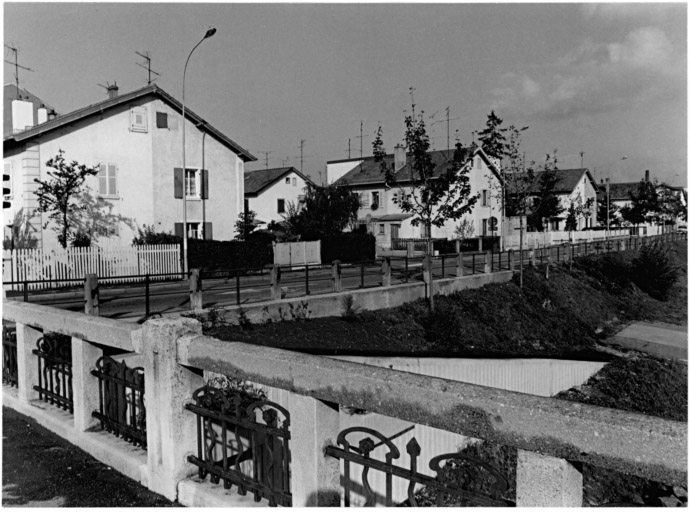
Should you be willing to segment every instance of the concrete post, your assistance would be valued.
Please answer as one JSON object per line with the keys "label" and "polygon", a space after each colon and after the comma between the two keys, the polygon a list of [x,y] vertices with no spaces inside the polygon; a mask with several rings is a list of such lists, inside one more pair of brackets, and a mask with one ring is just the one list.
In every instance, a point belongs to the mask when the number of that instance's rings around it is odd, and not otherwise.
{"label": "concrete post", "polygon": [[28,325],[16,323],[17,352],[18,380],[18,399],[24,402],[29,402],[38,398],[38,392],[33,389],[33,386],[38,384],[38,366],[36,357],[32,352],[36,347],[36,342],[43,336],[43,332]]}
{"label": "concrete post", "polygon": [[484,252],[484,273],[487,274],[491,273],[491,254],[488,252]]}
{"label": "concrete post", "polygon": [[518,450],[516,482],[516,507],[583,507],[583,487],[581,471],[572,464],[565,460],[526,451]]}
{"label": "concrete post", "polygon": [[535,266],[536,268],[536,250],[533,248],[529,250],[530,266],[534,268]]}
{"label": "concrete post", "polygon": [[99,316],[99,301],[98,278],[97,274],[87,274],[85,277],[84,289],[85,301],[85,315]]}
{"label": "concrete post", "polygon": [[341,268],[341,264],[340,260],[334,260],[332,263],[332,282],[333,292],[338,292],[342,291]]}
{"label": "concrete post", "polygon": [[550,267],[552,263],[552,257],[550,253],[547,257],[546,268],[545,273],[545,277],[547,280],[549,279],[549,275]]}
{"label": "concrete post", "polygon": [[273,265],[271,268],[271,274],[270,272],[271,280],[271,300],[281,300],[282,296],[280,283],[281,279],[280,268],[278,265]]}
{"label": "concrete post", "polygon": [[382,261],[382,286],[391,286],[391,264],[390,257],[385,257]]}
{"label": "concrete post", "polygon": [[340,467],[339,460],[325,455],[325,448],[330,445],[337,445],[336,439],[339,432],[339,404],[321,401],[307,396],[290,393],[289,399],[291,418],[291,446],[300,448],[291,450],[291,484],[293,507],[313,507],[340,506]]}
{"label": "concrete post", "polygon": [[459,254],[461,251],[461,243],[460,239],[456,239],[458,240],[455,240],[455,252]]}
{"label": "concrete post", "polygon": [[426,285],[430,284],[432,280],[431,269],[432,271],[432,263],[430,255],[426,254],[424,257],[422,264],[423,280]]}
{"label": "concrete post", "polygon": [[98,379],[89,372],[95,367],[97,360],[103,355],[103,351],[95,345],[79,338],[72,337],[71,343],[72,351],[72,380],[74,407],[73,412],[75,430],[80,431],[85,431],[99,423],[92,415],[92,411],[99,410],[99,392]]}
{"label": "concrete post", "polygon": [[202,283],[201,278],[200,269],[191,269],[189,282],[190,288],[190,307],[191,311],[203,309],[202,294]]}
{"label": "concrete post", "polygon": [[178,483],[196,472],[197,468],[186,461],[188,455],[197,453],[196,416],[183,408],[191,400],[193,392],[204,385],[203,372],[196,373],[177,363],[177,339],[186,334],[202,334],[201,325],[198,321],[187,318],[161,318],[147,321],[143,326],[142,341],[142,348],[146,381],[148,464],[148,489],[161,494],[172,501],[177,500],[177,489]]}
{"label": "concrete post", "polygon": [[478,250],[479,252],[483,252],[483,239],[480,235],[480,237],[478,237]]}
{"label": "concrete post", "polygon": [[461,277],[464,275],[464,271],[463,258],[462,253],[458,253],[458,256],[456,256],[456,277]]}
{"label": "concrete post", "polygon": [[408,241],[407,244],[407,257],[410,258],[414,256],[414,242],[412,241]]}
{"label": "concrete post", "polygon": [[511,249],[509,250],[508,251],[508,269],[512,271],[515,269],[515,264],[513,250]]}

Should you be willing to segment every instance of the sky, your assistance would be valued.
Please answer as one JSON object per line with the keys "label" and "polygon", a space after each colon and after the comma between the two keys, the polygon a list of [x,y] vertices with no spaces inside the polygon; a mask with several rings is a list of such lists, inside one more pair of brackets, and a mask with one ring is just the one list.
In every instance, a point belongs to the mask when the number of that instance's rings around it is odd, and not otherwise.
{"label": "sky", "polygon": [[[149,53],[152,69],[160,74],[155,83],[180,100],[185,59],[210,25],[218,31],[195,50],[187,69],[185,92],[187,106],[258,158],[247,169],[295,166],[319,182],[328,161],[371,155],[377,127],[382,126],[384,146],[390,153],[404,135],[404,118],[414,101],[416,114],[423,113],[435,149],[446,149],[449,108],[451,145],[457,136],[466,145],[484,128],[491,109],[508,125],[529,126],[522,136],[526,159],[543,163],[545,155],[556,150],[559,168],[589,167],[597,181],[608,176],[614,182],[639,181],[648,168],[652,177],[677,185],[687,185],[687,5],[683,3],[498,4],[484,3],[417,4],[85,3],[4,3],[4,43],[18,49],[19,64],[34,71],[19,70],[20,85],[64,113],[104,100],[107,92],[99,85],[116,82],[121,94],[147,85],[147,71],[136,64],[146,62],[134,52]],[[4,84],[15,81],[15,66],[5,63]],[[14,61],[14,53],[5,48],[5,60]]]}

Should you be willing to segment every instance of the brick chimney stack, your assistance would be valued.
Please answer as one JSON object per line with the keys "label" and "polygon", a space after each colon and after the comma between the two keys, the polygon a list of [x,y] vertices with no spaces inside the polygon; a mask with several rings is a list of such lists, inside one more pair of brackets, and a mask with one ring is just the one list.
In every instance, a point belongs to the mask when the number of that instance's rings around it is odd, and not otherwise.
{"label": "brick chimney stack", "polygon": [[394,171],[397,172],[406,164],[406,148],[399,144],[394,147]]}
{"label": "brick chimney stack", "polygon": [[646,170],[645,173],[645,181],[648,182],[649,182],[649,175],[650,171],[648,170]]}
{"label": "brick chimney stack", "polygon": [[108,84],[106,88],[108,99],[113,99],[117,97],[119,88],[118,87],[116,83],[112,85]]}

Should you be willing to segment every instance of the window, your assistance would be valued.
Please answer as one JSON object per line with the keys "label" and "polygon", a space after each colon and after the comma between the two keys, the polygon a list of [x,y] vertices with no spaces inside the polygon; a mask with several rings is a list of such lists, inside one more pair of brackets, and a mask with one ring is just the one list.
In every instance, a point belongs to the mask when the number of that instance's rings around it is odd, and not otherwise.
{"label": "window", "polygon": [[292,180],[292,186],[296,186],[297,185],[297,181],[296,178],[293,177]]}
{"label": "window", "polygon": [[288,186],[290,183],[290,178],[288,177],[286,179],[285,177],[285,182]]}
{"label": "window", "polygon": [[130,130],[136,132],[147,132],[147,117],[146,112],[147,112],[145,107],[135,107],[131,109],[130,122]]}
{"label": "window", "polygon": [[7,162],[4,162],[4,175],[8,176],[8,181],[4,181],[3,177],[3,188],[7,188],[9,190],[9,194],[3,196],[4,201],[9,201],[13,199],[12,173],[12,162],[11,161]]}
{"label": "window", "polygon": [[157,128],[169,128],[168,123],[168,114],[164,112],[156,112],[156,124]]}
{"label": "window", "polygon": [[183,196],[183,185],[187,199],[209,199],[209,179],[208,170],[204,169],[187,169],[183,176],[182,168],[174,168],[174,197],[181,200]]}
{"label": "window", "polygon": [[187,237],[197,239],[201,238],[200,225],[200,223],[192,223],[188,222],[187,225]]}
{"label": "window", "polygon": [[482,159],[479,157],[478,156],[476,166],[477,170],[481,170],[482,168]]}
{"label": "window", "polygon": [[379,224],[379,234],[384,235],[385,233],[385,224]]}
{"label": "window", "polygon": [[305,197],[305,195],[299,195],[297,196],[298,202],[300,204],[304,203]]}
{"label": "window", "polygon": [[379,205],[380,193],[377,191],[371,193],[372,198],[371,205],[371,209],[374,210],[378,209]]}
{"label": "window", "polygon": [[482,219],[482,236],[486,236],[488,233],[488,219]]}
{"label": "window", "polygon": [[369,204],[369,194],[366,192],[361,192],[357,195],[359,195],[360,201],[360,205],[363,207],[367,207]]}
{"label": "window", "polygon": [[186,169],[185,178],[185,189],[187,198],[199,198],[199,185],[198,183],[199,179],[199,175],[198,170],[194,169]]}
{"label": "window", "polygon": [[427,226],[425,225],[421,225],[420,228],[420,237],[423,238],[430,238],[431,234],[430,236],[429,230],[427,230]]}
{"label": "window", "polygon": [[490,206],[490,191],[484,188],[481,192],[481,206],[487,207]]}
{"label": "window", "polygon": [[285,213],[285,199],[278,199],[277,202],[277,213],[281,214],[284,213]]}
{"label": "window", "polygon": [[110,163],[105,164],[100,164],[98,175],[98,192],[100,196],[106,196],[113,197],[118,195],[117,182],[117,168],[116,164]]}

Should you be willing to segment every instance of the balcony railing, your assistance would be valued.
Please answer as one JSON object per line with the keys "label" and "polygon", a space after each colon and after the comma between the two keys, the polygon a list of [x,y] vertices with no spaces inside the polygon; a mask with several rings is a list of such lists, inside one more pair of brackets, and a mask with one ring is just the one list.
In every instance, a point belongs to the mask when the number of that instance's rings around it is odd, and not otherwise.
{"label": "balcony railing", "polygon": [[[383,442],[380,448],[391,454],[390,445],[377,434],[359,429],[356,440],[340,424],[340,406],[356,408],[517,449],[516,506],[582,506],[582,474],[578,468],[584,463],[673,485],[685,485],[687,478],[687,424],[616,410],[551,399],[377,367],[237,342],[229,343],[202,335],[200,322],[187,318],[156,318],[140,326],[37,305],[7,301],[3,306],[3,320],[16,323],[18,388],[4,387],[4,405],[40,418],[43,423],[95,454],[109,453],[108,464],[144,482],[153,491],[195,507],[197,496],[217,486],[189,478],[211,475],[213,481],[238,487],[269,503],[298,506],[320,506],[345,503],[347,479],[341,480],[340,464],[348,461],[351,477],[378,471],[409,481],[411,505],[420,486],[436,487],[441,500],[452,494],[473,503],[504,500],[502,478],[491,468],[449,452],[431,459],[433,476],[420,464],[415,443],[407,444],[409,463],[397,463],[394,456],[375,462],[370,446]],[[106,352],[137,352],[146,376],[146,453],[120,440],[98,449],[102,435],[92,431],[100,420],[91,416],[99,401],[98,377],[90,372]],[[285,401],[252,405],[248,420],[204,408],[202,392],[210,372],[285,391]],[[48,364],[66,366],[67,355],[58,353],[47,358],[36,352],[55,353],[35,345],[46,331],[71,336],[71,374],[73,393],[73,415],[68,419],[55,408],[32,407],[34,400],[59,399],[46,393],[44,371],[36,364],[38,355]],[[483,472],[498,484],[474,489],[475,475]],[[250,448],[252,452],[250,469],[233,472],[233,468]],[[130,472],[126,461],[137,453],[144,465]],[[243,448],[233,452],[228,443],[239,435]],[[365,500],[372,498],[365,485],[370,478],[363,478]],[[272,413],[250,416],[262,407]],[[235,427],[253,427],[243,436]],[[225,413],[234,408],[233,402],[227,402]],[[258,455],[262,448],[275,455]],[[194,485],[194,493],[182,492]]]}

